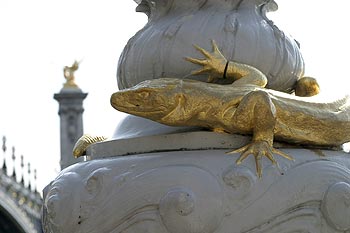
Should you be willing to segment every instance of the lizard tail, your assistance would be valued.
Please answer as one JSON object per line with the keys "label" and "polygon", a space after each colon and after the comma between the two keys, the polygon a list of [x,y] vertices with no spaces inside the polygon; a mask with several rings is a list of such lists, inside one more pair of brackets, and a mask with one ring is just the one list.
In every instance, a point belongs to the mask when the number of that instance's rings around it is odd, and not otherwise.
{"label": "lizard tail", "polygon": [[73,149],[73,156],[76,158],[80,157],[86,154],[86,151],[89,146],[95,143],[104,141],[108,138],[107,137],[101,136],[93,136],[86,134],[83,135],[83,136],[79,138],[75,145]]}

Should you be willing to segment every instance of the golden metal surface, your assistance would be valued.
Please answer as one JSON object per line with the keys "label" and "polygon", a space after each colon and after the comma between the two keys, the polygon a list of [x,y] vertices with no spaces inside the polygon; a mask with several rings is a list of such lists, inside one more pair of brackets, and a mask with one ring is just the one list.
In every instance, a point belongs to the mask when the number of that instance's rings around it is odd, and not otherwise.
{"label": "golden metal surface", "polygon": [[207,58],[205,59],[198,59],[187,57],[185,58],[186,60],[199,65],[203,66],[204,67],[200,69],[191,73],[192,75],[196,75],[204,73],[208,73],[209,75],[208,82],[214,82],[218,79],[223,78],[225,73],[225,68],[227,64],[227,61],[220,51],[214,40],[212,40],[212,44],[214,52],[210,53],[202,48],[196,45],[193,46]]}
{"label": "golden metal surface", "polygon": [[314,78],[310,77],[304,77],[300,79],[297,82],[295,89],[295,93],[297,96],[301,96],[305,97],[317,95],[320,91],[320,88],[317,82]]}
{"label": "golden metal surface", "polygon": [[105,141],[108,138],[101,136],[93,136],[86,134],[83,135],[83,136],[79,138],[75,145],[73,149],[73,156],[76,158],[80,157],[86,154],[86,151],[88,147],[92,144],[99,142]]}
{"label": "golden metal surface", "polygon": [[[315,97],[300,97],[264,88],[268,82],[265,75],[255,68],[248,65],[231,62],[227,68],[227,76],[233,76],[236,81],[229,85],[221,85],[190,80],[171,79],[167,78],[144,81],[134,87],[114,93],[111,97],[111,103],[114,108],[120,111],[150,119],[171,126],[198,126],[229,133],[252,134],[252,143],[229,153],[242,153],[236,163],[240,164],[250,154],[254,155],[256,162],[257,173],[260,178],[262,174],[261,161],[263,157],[267,157],[273,163],[277,165],[273,153],[292,160],[290,156],[279,150],[273,148],[274,139],[291,143],[318,146],[337,146],[350,141],[350,111],[348,98],[328,103],[319,103]],[[208,72],[211,80],[223,77],[223,57],[213,41],[214,52],[210,53],[198,47],[196,48],[203,53],[207,59],[203,60],[187,58],[187,60],[204,66],[204,68],[194,73]]]}
{"label": "golden metal surface", "polygon": [[74,62],[72,65],[73,66],[65,66],[63,70],[65,79],[66,79],[66,84],[65,82],[64,87],[69,88],[78,88],[78,86],[75,82],[75,78],[74,73],[79,67],[79,62],[75,61]]}
{"label": "golden metal surface", "polygon": [[[267,83],[265,76],[261,71],[249,65],[235,62],[228,61],[222,54],[214,40],[212,40],[213,52],[211,53],[200,47],[196,45],[193,46],[204,55],[205,59],[199,59],[188,57],[185,58],[186,60],[204,67],[200,69],[191,73],[192,75],[196,75],[205,73],[209,74],[208,82],[214,82],[218,79],[223,78],[232,79],[232,81],[236,81],[243,77],[247,78],[249,76],[253,76],[250,79],[250,84],[254,84],[263,87],[265,87]],[[320,92],[320,88],[315,78],[309,77],[304,77],[299,79],[295,87],[295,93],[297,96],[308,97],[316,95]],[[242,82],[247,83],[246,80]]]}

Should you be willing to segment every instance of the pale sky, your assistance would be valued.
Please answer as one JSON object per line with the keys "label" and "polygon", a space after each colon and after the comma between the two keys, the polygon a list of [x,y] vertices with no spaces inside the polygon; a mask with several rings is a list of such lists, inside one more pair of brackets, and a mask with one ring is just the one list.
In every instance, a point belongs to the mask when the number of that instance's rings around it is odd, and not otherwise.
{"label": "pale sky", "polygon": [[[38,185],[39,191],[54,178],[59,170],[59,127],[58,104],[53,98],[53,94],[59,92],[64,82],[63,67],[72,64],[75,59],[83,60],[76,74],[76,81],[82,90],[89,93],[84,103],[84,133],[111,136],[118,121],[122,115],[112,108],[109,103],[110,95],[117,90],[116,72],[119,57],[129,38],[142,28],[147,20],[145,15],[135,12],[136,3],[132,0],[103,0],[99,1],[83,0],[0,0],[0,105],[1,109],[0,120],[0,136],[6,135],[8,140],[8,156],[10,157],[10,147],[15,146],[17,156],[24,155],[26,162],[31,161],[32,167],[38,170]],[[269,15],[276,25],[286,33],[290,34],[301,43],[301,48],[306,64],[306,75],[315,77],[320,81],[322,94],[329,95],[350,93],[349,80],[350,76],[346,70],[349,66],[350,42],[349,28],[350,16],[347,11],[350,7],[350,2],[345,0],[324,1],[320,0],[301,0],[287,1],[277,0],[279,10]]]}

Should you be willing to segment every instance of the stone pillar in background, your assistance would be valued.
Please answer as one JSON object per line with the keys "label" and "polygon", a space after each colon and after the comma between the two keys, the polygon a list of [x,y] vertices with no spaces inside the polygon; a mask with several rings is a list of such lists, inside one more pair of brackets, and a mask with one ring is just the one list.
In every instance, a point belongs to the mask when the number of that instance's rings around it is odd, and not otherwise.
{"label": "stone pillar in background", "polygon": [[59,111],[58,113],[60,117],[60,141],[61,153],[60,164],[61,170],[69,166],[83,160],[81,159],[75,159],[72,155],[72,150],[74,146],[76,141],[83,135],[83,101],[86,97],[88,93],[83,93],[81,89],[75,84],[74,79],[74,73],[78,68],[79,63],[75,62],[71,67],[64,67],[64,75],[67,81],[64,85],[60,92],[54,95],[54,99],[59,102]]}

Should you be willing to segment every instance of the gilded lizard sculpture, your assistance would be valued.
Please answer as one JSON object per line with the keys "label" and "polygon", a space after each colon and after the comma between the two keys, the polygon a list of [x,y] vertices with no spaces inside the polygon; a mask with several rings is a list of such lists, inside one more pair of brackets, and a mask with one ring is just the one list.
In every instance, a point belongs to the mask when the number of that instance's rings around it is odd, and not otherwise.
{"label": "gilded lizard sculpture", "polygon": [[258,176],[262,176],[261,160],[264,155],[275,164],[277,163],[273,156],[274,153],[291,160],[290,156],[279,150],[273,148],[273,140],[275,139],[291,143],[321,146],[335,146],[340,145],[350,140],[350,108],[347,98],[331,103],[321,103],[313,102],[308,98],[295,96],[263,88],[265,82],[263,78],[259,81],[255,75],[245,77],[229,85],[210,84],[192,80],[166,79],[158,79],[145,81],[131,88],[114,93],[111,98],[111,103],[114,108],[120,111],[150,119],[171,126],[197,126],[230,133],[249,134],[253,135],[251,143],[229,153],[242,153],[236,164],[240,164],[250,153],[255,156]]}
{"label": "gilded lizard sculpture", "polygon": [[[260,178],[262,176],[261,159],[266,156],[273,164],[277,164],[273,154],[277,154],[287,159],[292,160],[291,156],[272,147],[274,139],[291,143],[319,146],[337,146],[350,141],[350,110],[348,98],[328,103],[317,102],[315,98],[309,97],[301,97],[264,88],[268,82],[265,75],[255,68],[248,65],[234,62],[227,62],[213,41],[214,52],[210,53],[200,47],[196,47],[207,58],[202,60],[187,57],[188,61],[204,66],[194,74],[206,72],[210,74],[210,81],[216,78],[233,78],[234,82],[230,85],[222,85],[191,80],[185,80],[166,78],[145,81],[133,87],[114,93],[111,97],[111,103],[114,108],[120,111],[147,118],[160,123],[172,126],[199,126],[222,132],[244,134],[252,134],[252,142],[245,146],[228,153],[242,153],[235,163],[239,164],[251,154],[255,157],[257,173]],[[307,84],[302,95],[309,96],[317,94],[319,90],[317,83],[312,79],[306,78]]]}
{"label": "gilded lizard sculpture", "polygon": [[[338,146],[350,140],[350,112],[348,98],[329,103],[314,102],[311,97],[300,97],[264,88],[268,81],[263,73],[251,66],[234,62],[228,62],[221,53],[214,41],[213,44],[213,54],[197,46],[195,47],[207,58],[202,60],[187,57],[188,61],[204,66],[192,74],[198,74],[206,72],[210,74],[209,82],[219,78],[233,78],[234,82],[230,85],[222,85],[206,83],[190,80],[168,79],[148,80],[134,87],[114,93],[111,98],[111,105],[118,110],[153,120],[163,124],[174,126],[198,126],[231,133],[249,134],[253,135],[251,143],[230,153],[242,153],[236,162],[239,164],[252,153],[255,157],[258,176],[262,176],[261,160],[265,155],[272,163],[277,164],[272,154],[277,154],[291,160],[290,156],[279,150],[273,148],[273,140],[276,139],[287,142],[319,146]],[[304,96],[311,96],[316,94],[320,91],[317,82],[311,78],[302,78],[296,89],[302,89],[297,94]]]}

